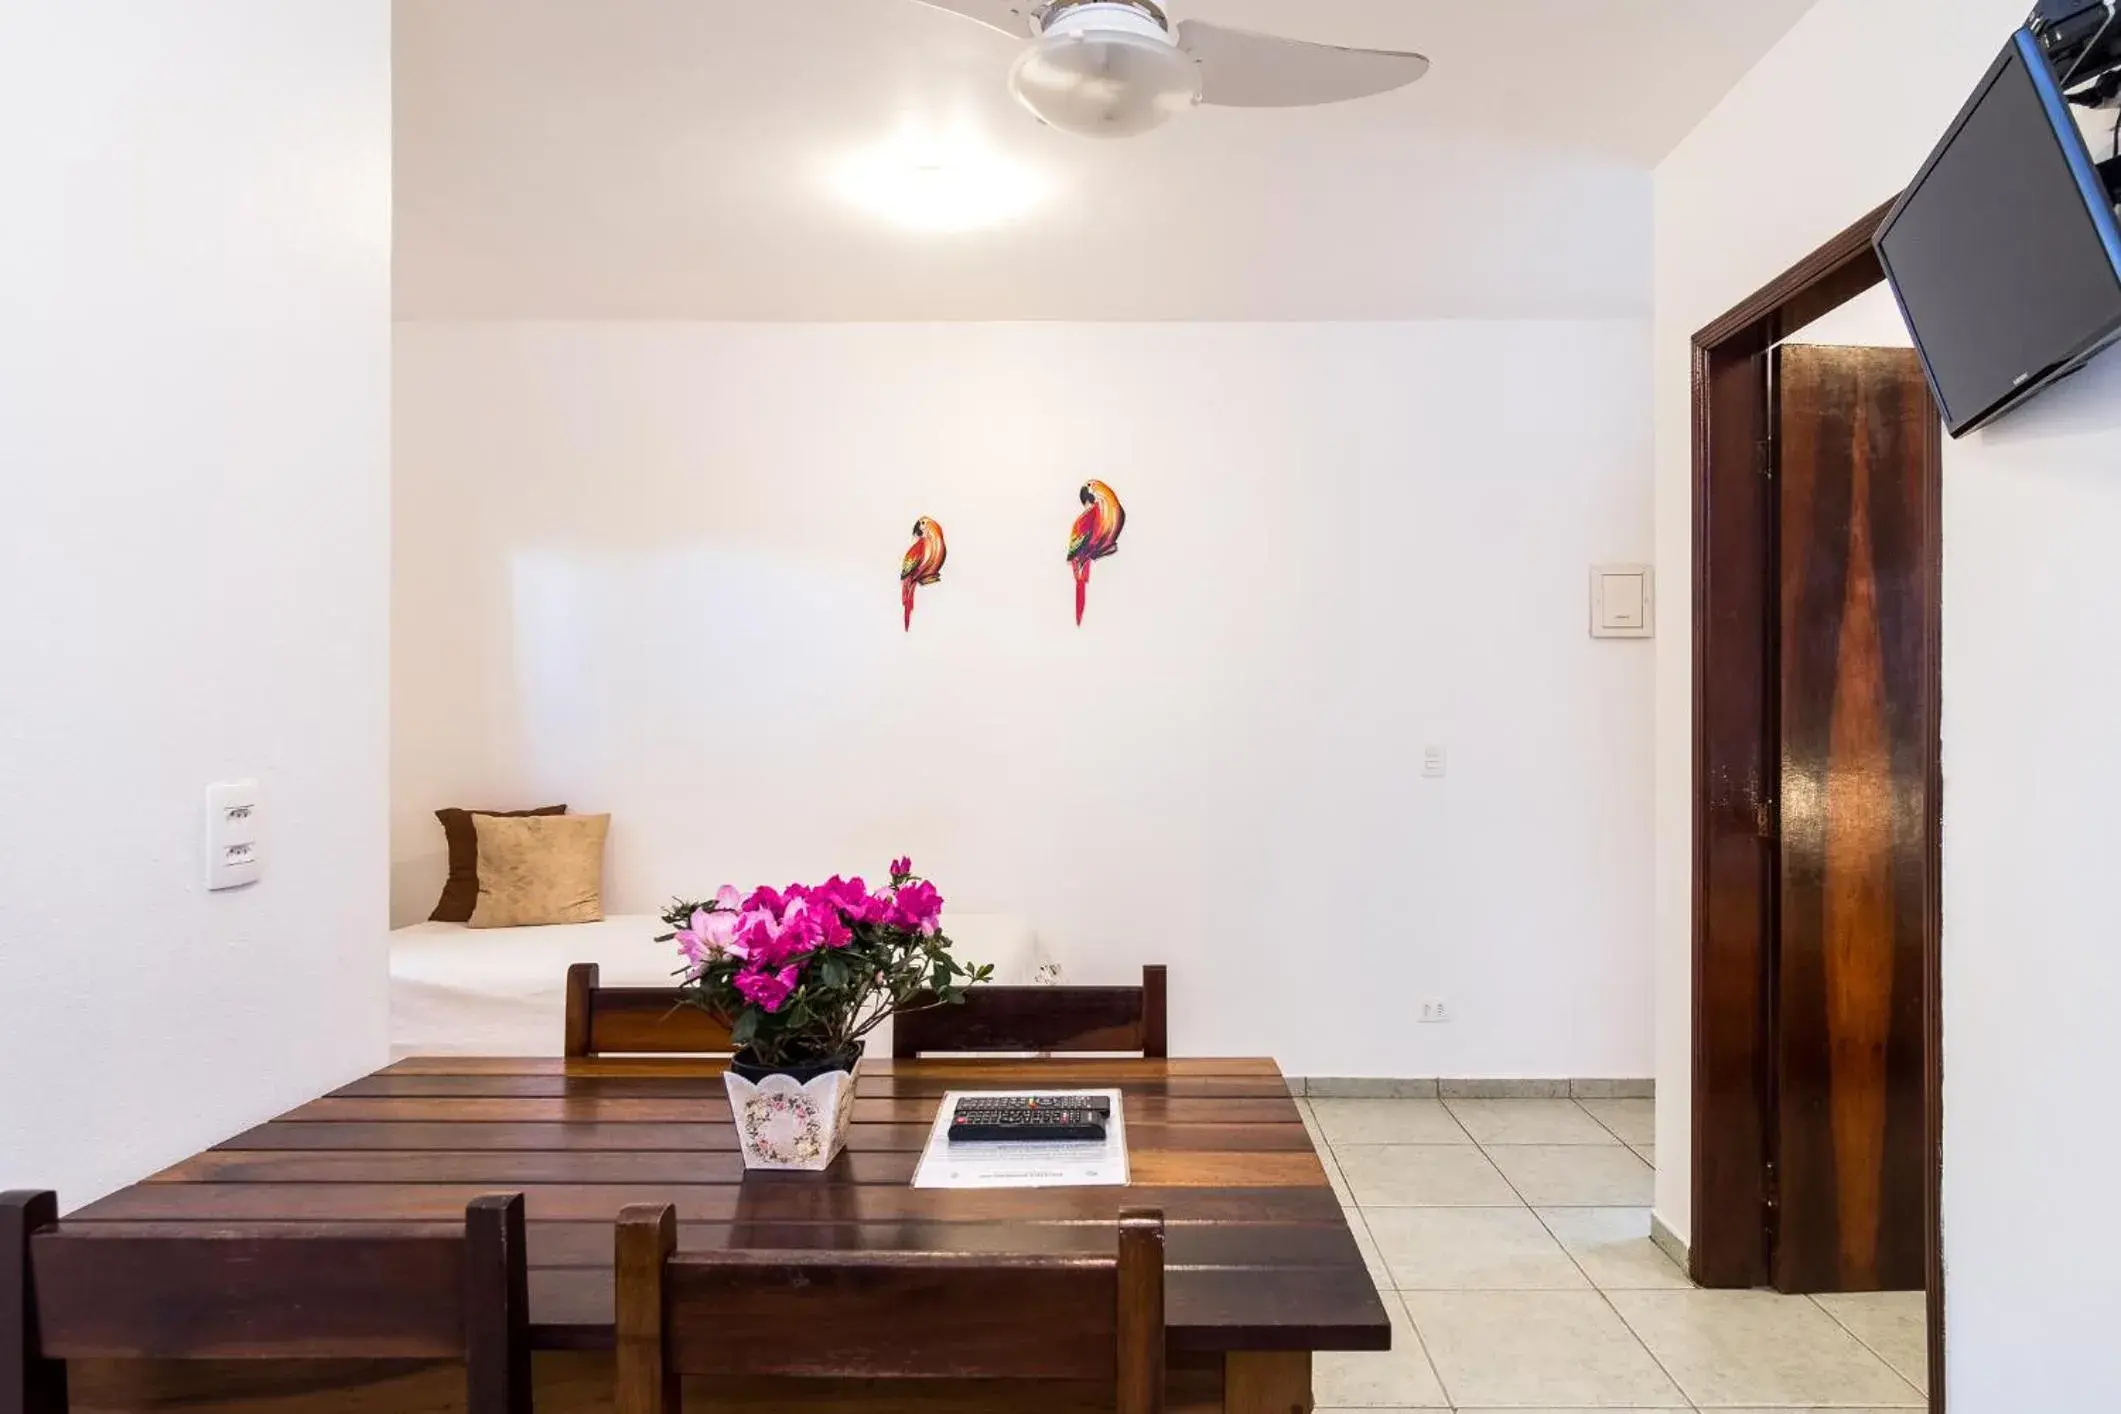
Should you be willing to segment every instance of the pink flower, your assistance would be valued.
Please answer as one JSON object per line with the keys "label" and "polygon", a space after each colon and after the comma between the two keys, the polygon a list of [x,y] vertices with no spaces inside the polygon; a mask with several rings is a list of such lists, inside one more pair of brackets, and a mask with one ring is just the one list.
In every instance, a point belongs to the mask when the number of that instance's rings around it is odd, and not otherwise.
{"label": "pink flower", "polygon": [[759,950],[771,943],[774,924],[770,915],[759,913],[747,913],[739,916],[738,932],[726,949],[728,954],[741,960],[757,961]]}
{"label": "pink flower", "polygon": [[787,960],[783,948],[780,924],[768,913],[758,911],[745,913],[740,932],[730,948],[732,954],[757,966],[777,965]]}
{"label": "pink flower", "polygon": [[830,907],[844,914],[858,912],[867,901],[867,887],[860,877],[848,880],[836,875],[807,892],[813,902]]}
{"label": "pink flower", "polygon": [[778,967],[795,961],[825,946],[842,946],[849,939],[838,911],[803,894],[790,894],[778,918],[764,908],[748,910],[740,916],[740,929],[726,950],[760,967]]}
{"label": "pink flower", "polygon": [[771,1012],[780,1010],[797,985],[807,958],[822,949],[843,949],[854,943],[856,926],[934,937],[939,929],[943,898],[931,883],[914,878],[910,857],[892,859],[890,883],[873,891],[861,877],[834,876],[816,885],[791,884],[784,890],[762,885],[746,894],[729,885],[721,886],[710,903],[694,910],[673,935],[696,980],[704,976],[711,961],[733,958],[744,965],[731,984],[745,997]]}
{"label": "pink flower", "polygon": [[885,923],[890,927],[931,937],[938,930],[943,898],[931,883],[924,881],[894,889]]}
{"label": "pink flower", "polygon": [[755,889],[742,905],[745,912],[761,911],[769,914],[777,920],[782,914],[786,905],[786,897],[779,891],[763,885]]}
{"label": "pink flower", "polygon": [[769,1013],[776,1013],[782,1008],[796,987],[799,971],[795,965],[788,965],[773,973],[760,969],[748,969],[738,974],[734,980],[735,989],[748,1000]]}
{"label": "pink flower", "polygon": [[[882,921],[886,907],[885,902],[871,894],[864,880],[859,877],[848,879],[836,876],[807,891],[808,900],[822,911],[829,911],[844,923],[874,923]],[[852,939],[841,939],[836,929],[827,923],[825,946],[842,946]]]}
{"label": "pink flower", "polygon": [[714,956],[728,952],[737,932],[739,921],[737,914],[725,911],[700,909],[693,912],[688,927],[677,931],[675,938],[682,955],[696,967]]}

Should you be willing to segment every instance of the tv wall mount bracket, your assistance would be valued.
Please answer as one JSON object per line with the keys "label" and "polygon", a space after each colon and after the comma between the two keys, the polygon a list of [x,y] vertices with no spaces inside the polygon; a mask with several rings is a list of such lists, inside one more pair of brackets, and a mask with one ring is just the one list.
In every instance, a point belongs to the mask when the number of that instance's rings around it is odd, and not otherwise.
{"label": "tv wall mount bracket", "polygon": [[2026,23],[2053,67],[2056,79],[2073,104],[2085,107],[2121,106],[2121,9],[2111,0],[2041,0]]}

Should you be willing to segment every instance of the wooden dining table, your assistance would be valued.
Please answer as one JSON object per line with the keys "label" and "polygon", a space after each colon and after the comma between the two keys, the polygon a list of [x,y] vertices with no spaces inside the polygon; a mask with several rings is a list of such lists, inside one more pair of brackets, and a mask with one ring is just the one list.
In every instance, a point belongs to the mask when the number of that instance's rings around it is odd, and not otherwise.
{"label": "wooden dining table", "polygon": [[[1167,1355],[1171,1409],[1281,1414],[1309,1409],[1313,1352],[1387,1350],[1391,1324],[1325,1170],[1275,1062],[1262,1059],[934,1059],[863,1062],[848,1149],[825,1173],[745,1172],[716,1058],[573,1058],[448,1057],[404,1059],[63,1217],[64,1225],[144,1221],[213,1224],[455,1221],[479,1193],[521,1190],[526,1199],[531,1334],[539,1412],[609,1409],[614,1318],[613,1221],[628,1203],[675,1204],[681,1250],[821,1248],[1007,1254],[1111,1254],[1122,1208],[1160,1208],[1167,1222]],[[956,1190],[911,1187],[911,1177],[945,1091],[1003,1089],[1118,1086],[1123,1095],[1132,1182],[1126,1187]],[[453,1369],[123,1365],[71,1371],[74,1410],[239,1409],[246,1414],[368,1414],[460,1408],[463,1382]],[[917,1393],[789,1388],[785,1381],[768,1391],[690,1390],[688,1408],[926,1409],[1083,1408],[1081,1391],[1048,1391],[1036,1401],[925,1382]]]}

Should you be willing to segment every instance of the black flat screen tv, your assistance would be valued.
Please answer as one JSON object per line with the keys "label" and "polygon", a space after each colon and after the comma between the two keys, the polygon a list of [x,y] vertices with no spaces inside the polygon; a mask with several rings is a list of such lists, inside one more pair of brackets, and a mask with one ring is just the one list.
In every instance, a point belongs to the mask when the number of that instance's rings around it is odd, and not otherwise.
{"label": "black flat screen tv", "polygon": [[2121,234],[2111,197],[2036,37],[2021,29],[2009,43],[1878,231],[1874,244],[1916,345],[1947,426],[1955,438],[1992,420],[2088,360],[2121,333]]}

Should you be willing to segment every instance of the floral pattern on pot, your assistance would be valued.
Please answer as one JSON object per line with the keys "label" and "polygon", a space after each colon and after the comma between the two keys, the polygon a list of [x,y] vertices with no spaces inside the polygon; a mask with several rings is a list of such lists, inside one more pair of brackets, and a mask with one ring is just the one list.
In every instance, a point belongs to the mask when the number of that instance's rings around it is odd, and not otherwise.
{"label": "floral pattern on pot", "polygon": [[853,1073],[833,1070],[800,1085],[789,1075],[772,1074],[755,1084],[733,1073],[725,1073],[725,1081],[747,1168],[810,1171],[825,1170],[843,1149],[852,1116],[855,1088]]}

